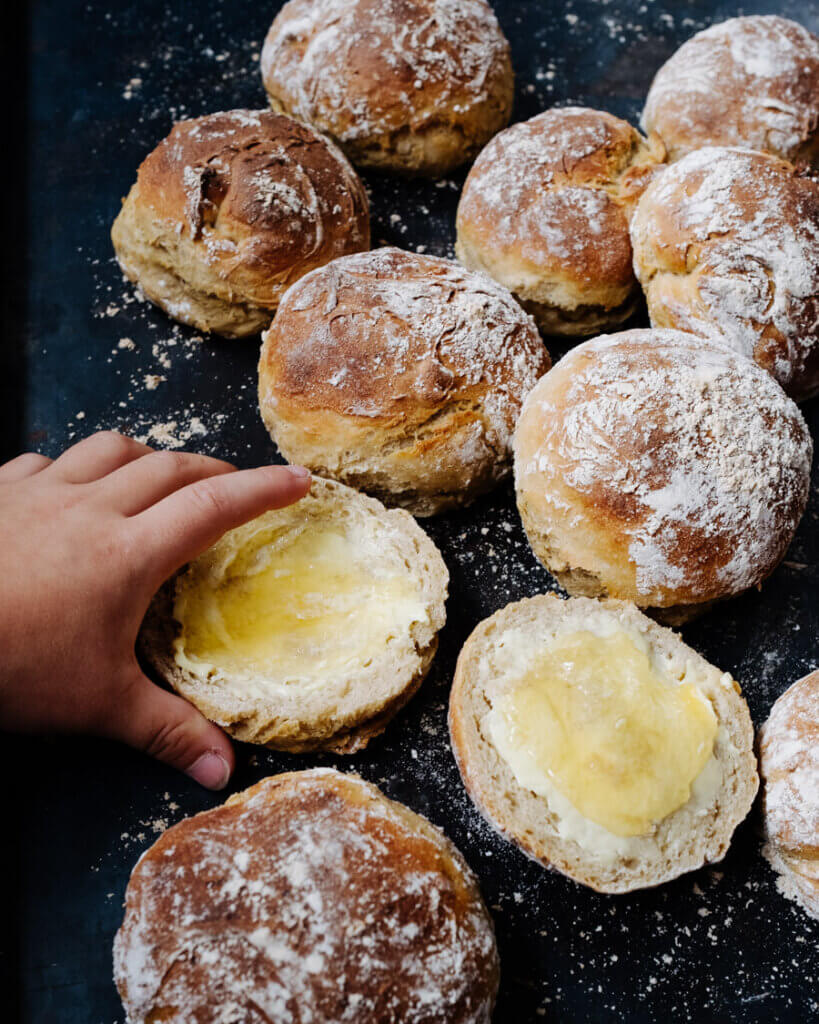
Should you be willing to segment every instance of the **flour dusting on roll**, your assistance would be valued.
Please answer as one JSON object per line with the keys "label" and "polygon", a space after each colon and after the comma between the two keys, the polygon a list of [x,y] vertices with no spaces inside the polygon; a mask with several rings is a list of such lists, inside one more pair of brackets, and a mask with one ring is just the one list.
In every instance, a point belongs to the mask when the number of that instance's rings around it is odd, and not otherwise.
{"label": "flour dusting on roll", "polygon": [[672,330],[634,330],[595,339],[576,347],[543,377],[527,398],[515,434],[515,475],[518,505],[533,551],[572,595],[618,597],[652,609],[668,623],[681,622],[714,603],[760,584],[782,560],[807,504],[813,443],[801,413],[768,373],[723,345]]}
{"label": "flour dusting on roll", "polygon": [[661,136],[673,161],[704,146],[738,146],[763,151],[800,163],[815,164],[819,155],[819,38],[800,24],[775,15],[755,15],[729,19],[694,35],[658,70],[648,95],[643,116],[644,128]]}
{"label": "flour dusting on roll", "polygon": [[502,131],[483,149],[467,178],[458,208],[456,254],[465,267],[485,271],[512,291],[548,335],[583,335],[623,322],[634,312],[640,294],[633,272],[628,226],[633,207],[665,154],[655,137],[648,141],[626,122],[604,112],[577,107],[552,109]]}
{"label": "flour dusting on roll", "polygon": [[369,249],[368,201],[361,182],[339,149],[306,125],[268,111],[234,110],[179,122],[140,165],[136,179],[112,228],[112,239],[120,268],[147,296],[173,318],[202,330],[235,338],[258,333],[268,325],[283,292],[302,275],[342,254]]}
{"label": "flour dusting on roll", "polygon": [[514,85],[509,46],[486,0],[290,0],[277,15],[267,36],[261,56],[262,79],[273,107],[311,124],[335,138],[357,165],[414,174],[441,176],[472,157],[493,134],[508,123],[512,107]]}
{"label": "flour dusting on roll", "polygon": [[287,293],[263,342],[259,366],[259,402],[263,420],[283,455],[325,477],[335,478],[421,516],[467,503],[508,475],[511,467],[511,438],[524,397],[551,363],[533,321],[506,290],[485,275],[469,273],[452,261],[387,248],[339,260],[304,278]]}
{"label": "flour dusting on roll", "polygon": [[326,768],[271,776],[216,807],[173,825],[145,852],[134,869],[127,888],[124,919],[114,943],[114,976],[130,1024],[174,1024],[334,1022],[349,1024],[489,1024],[498,986],[499,964],[492,923],[471,870],[453,844],[429,822],[359,778]]}
{"label": "flour dusting on roll", "polygon": [[696,151],[675,164],[649,186],[637,206],[631,226],[635,270],[644,289],[653,326],[689,330],[726,343],[767,369],[795,400],[807,399],[819,390],[819,180],[798,173],[792,165],[769,155],[742,150],[713,148]]}
{"label": "flour dusting on roll", "polygon": [[790,686],[775,702],[768,719],[760,731],[759,742],[760,770],[763,781],[763,831],[766,842],[762,851],[777,873],[779,890],[798,904],[810,915],[819,921],[819,672],[814,672]]}

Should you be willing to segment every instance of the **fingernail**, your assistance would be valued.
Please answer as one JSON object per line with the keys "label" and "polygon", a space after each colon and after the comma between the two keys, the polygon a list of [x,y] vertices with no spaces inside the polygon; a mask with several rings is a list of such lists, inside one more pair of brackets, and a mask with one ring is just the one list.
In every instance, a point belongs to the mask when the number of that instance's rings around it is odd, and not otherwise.
{"label": "fingernail", "polygon": [[289,465],[285,467],[289,473],[298,478],[303,479],[311,476],[310,470],[305,467],[298,465]]}
{"label": "fingernail", "polygon": [[215,751],[209,751],[199,757],[187,771],[187,774],[204,787],[213,790],[222,790],[227,784],[231,774],[229,765],[223,756]]}

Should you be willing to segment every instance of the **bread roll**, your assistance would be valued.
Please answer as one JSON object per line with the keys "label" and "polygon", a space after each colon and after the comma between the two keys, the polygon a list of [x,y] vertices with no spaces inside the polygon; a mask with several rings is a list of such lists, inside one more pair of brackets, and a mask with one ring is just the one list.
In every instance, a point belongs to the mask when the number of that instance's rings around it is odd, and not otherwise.
{"label": "bread roll", "polygon": [[467,273],[452,261],[388,248],[339,260],[306,277],[288,292],[264,340],[259,365],[259,402],[263,420],[285,459],[309,466],[316,474],[340,480],[421,516],[466,503],[492,487],[509,473],[511,436],[524,396],[551,363],[534,324],[509,293],[485,276]]}
{"label": "bread roll", "polygon": [[795,683],[777,699],[759,737],[760,771],[763,781],[763,828],[766,841],[763,852],[778,874],[778,887],[782,893],[799,904],[812,917],[819,919],[819,672],[814,672]]}
{"label": "bread roll", "polygon": [[793,166],[774,157],[735,149],[703,149],[682,159],[651,184],[639,202],[631,226],[635,270],[646,294],[652,324],[657,327],[674,327],[721,340],[767,369],[795,400],[806,399],[819,391],[819,181],[798,174]]}
{"label": "bread roll", "polygon": [[655,624],[629,603],[542,595],[508,605],[477,626],[460,652],[450,699],[449,721],[453,750],[469,795],[490,824],[532,858],[599,892],[620,893],[659,884],[724,857],[734,830],[750,810],[758,784],[750,715],[736,683],[685,645],[676,634]]}
{"label": "bread roll", "polygon": [[657,72],[650,90],[643,115],[644,129],[660,134],[672,161],[705,146],[738,146],[767,152],[792,161],[815,163],[819,154],[819,38],[800,25],[783,17],[758,15],[734,18],[701,31],[683,45]]}
{"label": "bread roll", "polygon": [[809,491],[812,442],[800,411],[764,370],[724,346],[672,330],[634,330],[594,339],[575,348],[531,391],[514,434],[515,474],[519,510],[535,555],[572,595],[619,597],[651,610],[666,623],[680,623],[716,601],[761,584],[783,558],[806,506]]}
{"label": "bread roll", "polygon": [[647,142],[628,123],[606,113],[585,108],[567,107],[548,111],[502,131],[485,147],[470,171],[458,206],[456,255],[468,269],[483,270],[512,291],[547,335],[587,335],[624,321],[633,313],[640,295],[633,271],[628,225],[633,206],[665,152],[656,139]]}
{"label": "bread roll", "polygon": [[512,107],[514,82],[509,47],[490,6],[483,0],[289,0],[277,15],[265,41],[261,61],[263,82],[273,108],[297,117],[334,137],[357,165],[412,174],[441,176],[472,157],[493,134],[508,123]]}
{"label": "bread roll", "polygon": [[267,111],[236,110],[179,122],[140,165],[136,181],[112,227],[112,239],[120,268],[149,298],[173,318],[202,330],[235,338],[258,333],[269,324],[283,291],[302,275],[340,255],[369,248],[368,202],[361,182],[341,152],[311,128]]}
{"label": "bread roll", "polygon": [[448,573],[436,546],[405,512],[385,510],[380,503],[333,482],[314,479],[310,494],[295,505],[268,513],[229,533],[166,584],[154,600],[141,630],[140,648],[146,659],[165,681],[235,738],[286,751],[328,750],[345,754],[362,749],[414,695],[427,673],[437,647],[437,635],[444,623]]}
{"label": "bread roll", "polygon": [[365,1024],[489,1024],[500,972],[492,924],[474,877],[457,849],[430,823],[360,779],[325,768],[272,776],[229,799],[226,804],[184,820],[165,831],[135,866],[126,893],[125,918],[114,942],[114,975],[130,1024],[179,1024],[321,1022]]}

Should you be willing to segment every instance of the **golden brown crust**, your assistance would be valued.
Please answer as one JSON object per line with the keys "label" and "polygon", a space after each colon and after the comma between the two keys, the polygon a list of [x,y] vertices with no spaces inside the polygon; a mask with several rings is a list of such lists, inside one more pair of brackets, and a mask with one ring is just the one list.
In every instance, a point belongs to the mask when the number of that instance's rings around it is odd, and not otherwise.
{"label": "golden brown crust", "polygon": [[284,456],[325,476],[339,479],[422,515],[468,501],[508,473],[511,434],[524,396],[551,364],[533,323],[506,291],[483,275],[470,274],[451,261],[388,249],[339,260],[306,278],[288,292],[264,341],[259,364],[259,400],[263,419]]}
{"label": "golden brown crust", "polygon": [[735,595],[763,581],[783,558],[808,501],[812,444],[800,411],[767,374],[725,346],[671,330],[636,330],[594,339],[572,350],[531,392],[519,420],[515,438],[515,472],[519,509],[534,552],[573,594],[622,598],[649,607],[688,612],[679,605],[698,605]]}
{"label": "golden brown crust", "polygon": [[498,984],[498,963],[492,925],[471,872],[454,846],[426,820],[383,796],[373,785],[328,769],[276,775],[230,798],[225,805],[183,821],[166,831],[136,866],[127,890],[125,919],[115,942],[115,977],[131,1024],[160,1021],[176,1024],[210,1024],[231,1008],[246,1022],[328,1020],[357,1024],[439,1024],[488,1024]]}
{"label": "golden brown crust", "polygon": [[262,77],[273,107],[314,125],[338,140],[355,164],[409,173],[442,175],[470,158],[494,133],[508,123],[513,101],[513,77],[508,44],[486,0],[290,0],[275,17],[262,52]]}
{"label": "golden brown crust", "polygon": [[660,134],[673,161],[705,146],[739,146],[770,153],[797,162],[815,164],[819,155],[819,39],[800,24],[778,16],[750,16],[731,19],[706,29],[688,40],[658,71],[649,92],[643,117],[645,129]]}
{"label": "golden brown crust", "polygon": [[638,291],[633,272],[628,223],[634,205],[665,154],[655,138],[647,142],[630,124],[606,113],[585,108],[571,107],[550,110],[501,132],[486,146],[469,173],[458,208],[456,253],[468,268],[484,270],[510,289],[532,313],[543,331],[576,336],[622,321],[634,310]]}
{"label": "golden brown crust", "polygon": [[146,294],[173,316],[201,328],[231,335],[252,334],[268,323],[284,290],[302,275],[340,255],[369,247],[368,205],[363,186],[341,153],[309,127],[269,111],[239,111],[212,114],[176,124],[170,133],[141,164],[136,181],[111,232],[122,269],[145,290]]}
{"label": "golden brown crust", "polygon": [[724,341],[768,370],[791,396],[800,401],[819,391],[819,181],[798,173],[791,164],[768,155],[744,150],[715,148],[696,151],[672,166],[646,190],[638,205],[631,226],[636,271],[645,291],[653,325],[691,331]]}

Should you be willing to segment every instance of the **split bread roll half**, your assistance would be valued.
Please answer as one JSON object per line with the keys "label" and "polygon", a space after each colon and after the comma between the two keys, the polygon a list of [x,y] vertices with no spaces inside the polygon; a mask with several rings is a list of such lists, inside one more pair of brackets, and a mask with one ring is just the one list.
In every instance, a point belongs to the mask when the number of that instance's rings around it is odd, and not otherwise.
{"label": "split bread roll half", "polygon": [[579,107],[554,108],[513,126],[496,135],[477,158],[466,181],[458,207],[456,256],[468,269],[484,271],[509,289],[534,317],[544,334],[586,336],[623,322],[634,312],[641,295],[632,267],[629,221],[634,205],[664,157],[664,149],[655,136],[647,141],[630,124],[605,112]]}
{"label": "split bread roll half", "polygon": [[343,154],[329,141],[309,127],[269,111],[235,110],[179,122],[140,165],[136,179],[112,228],[112,240],[121,271],[172,318],[201,330],[235,338],[256,334],[268,326],[282,293],[302,275],[338,256],[369,249],[369,210],[363,185]]}
{"label": "split bread roll half", "polygon": [[635,271],[645,293],[652,325],[689,331],[722,342],[766,368],[793,399],[801,401],[819,392],[819,180],[802,173],[790,163],[766,154],[727,148],[706,148],[687,155],[652,181],[639,200],[630,225]]}
{"label": "split bread roll half", "polygon": [[795,162],[813,164],[819,156],[819,38],[797,22],[775,15],[753,15],[729,19],[699,32],[681,46],[657,72],[648,95],[642,120],[646,131],[659,133],[673,161],[688,153],[707,146],[735,146],[767,152]]}
{"label": "split bread roll half", "polygon": [[452,746],[467,792],[489,823],[532,858],[599,892],[620,893],[659,884],[724,857],[734,831],[751,807],[758,785],[751,718],[737,684],[684,644],[674,632],[659,626],[627,602],[542,595],[510,604],[477,626],[459,655],[450,701],[449,718]]}
{"label": "split bread roll half", "polygon": [[777,699],[759,735],[760,772],[763,782],[762,798],[764,846],[763,853],[777,873],[779,890],[802,907],[810,916],[819,920],[819,672],[814,672],[795,683]]}
{"label": "split bread roll half", "polygon": [[130,1024],[228,1024],[333,1022],[344,1024],[489,1024],[498,985],[499,967],[493,927],[472,872],[451,842],[426,820],[357,777],[325,768],[268,777],[219,806],[171,826],[138,861],[127,886],[124,919],[114,942],[114,976]]}
{"label": "split bread roll half", "polygon": [[509,45],[487,0],[289,0],[278,13],[265,40],[260,62],[263,82],[273,108],[303,120],[336,139],[356,165],[409,174],[441,176],[471,158],[492,135],[509,122],[515,89]]}
{"label": "split bread roll half", "polygon": [[167,683],[235,738],[290,752],[325,750],[347,754],[363,748],[413,696],[426,676],[437,647],[437,636],[444,623],[448,573],[437,547],[406,512],[386,510],[380,503],[337,483],[314,478],[310,493],[297,504],[265,514],[226,535],[166,583],[154,599],[142,627],[138,646],[143,657]]}
{"label": "split bread roll half", "polygon": [[304,465],[320,476],[336,479],[422,517],[466,504],[510,475],[512,434],[524,397],[551,364],[534,323],[508,291],[485,275],[467,272],[454,261],[387,248],[340,259],[305,277],[287,292],[264,339],[259,362],[259,407],[265,424],[283,456],[290,462]]}
{"label": "split bread roll half", "polygon": [[784,557],[805,509],[809,493],[812,441],[801,411],[766,371],[724,345],[675,330],[643,329],[602,336],[575,347],[530,391],[517,424],[514,443],[517,502],[527,535],[537,557],[571,595],[628,599],[672,626],[692,618],[714,602],[735,596],[764,581]]}

